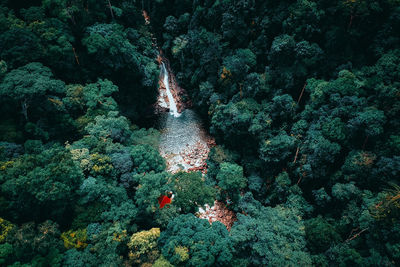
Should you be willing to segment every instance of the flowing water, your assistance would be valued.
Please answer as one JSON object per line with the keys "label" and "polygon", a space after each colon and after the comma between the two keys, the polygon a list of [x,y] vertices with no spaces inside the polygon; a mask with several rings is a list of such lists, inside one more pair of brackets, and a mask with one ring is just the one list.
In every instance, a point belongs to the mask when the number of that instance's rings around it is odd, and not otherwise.
{"label": "flowing water", "polygon": [[[175,100],[169,88],[169,81],[168,72],[163,62],[161,71],[163,76],[163,81],[166,88],[166,92],[169,104],[159,100],[158,102],[168,106],[170,112],[168,113],[161,114],[159,120],[159,129],[161,130],[160,147],[159,146],[160,154],[167,160],[167,169],[172,172],[176,172],[180,170],[187,170],[204,165],[205,159],[207,158],[209,150],[207,143],[207,135],[199,118],[193,110],[186,109],[181,113],[178,112]],[[161,93],[161,99],[163,96]]]}
{"label": "flowing water", "polygon": [[175,117],[179,117],[180,116],[180,112],[179,114],[176,103],[174,98],[170,90],[169,81],[169,76],[166,68],[164,63],[162,63],[162,72],[164,77],[163,80],[164,84],[166,88],[166,91],[169,103],[169,109],[171,114]]}
{"label": "flowing water", "polygon": [[202,126],[199,119],[193,110],[187,109],[181,113],[181,116],[177,117],[171,116],[171,114],[163,114],[161,117],[160,127],[162,132],[160,143],[160,148],[164,153],[171,154],[177,154],[179,153],[188,147],[193,146],[200,140],[202,140],[204,136],[204,131],[202,130]]}

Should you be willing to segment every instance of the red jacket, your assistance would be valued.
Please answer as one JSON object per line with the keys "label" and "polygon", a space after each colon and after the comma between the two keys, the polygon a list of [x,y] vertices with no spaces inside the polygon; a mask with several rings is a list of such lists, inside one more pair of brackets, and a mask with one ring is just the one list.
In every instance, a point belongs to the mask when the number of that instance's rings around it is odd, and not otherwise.
{"label": "red jacket", "polygon": [[162,195],[158,198],[158,202],[160,206],[160,210],[161,209],[167,204],[170,204],[172,200],[172,198],[170,198],[164,195]]}

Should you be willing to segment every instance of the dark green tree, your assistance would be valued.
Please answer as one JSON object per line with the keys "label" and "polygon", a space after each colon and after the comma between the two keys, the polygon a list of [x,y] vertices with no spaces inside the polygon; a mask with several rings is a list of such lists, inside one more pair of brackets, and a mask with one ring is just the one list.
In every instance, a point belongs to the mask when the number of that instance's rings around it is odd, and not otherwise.
{"label": "dark green tree", "polygon": [[210,225],[207,220],[197,218],[192,214],[180,215],[169,223],[165,231],[161,233],[160,238],[158,242],[162,253],[167,260],[173,264],[179,266],[229,266],[232,259],[232,247],[227,229],[221,223],[217,222]]}
{"label": "dark green tree", "polygon": [[313,254],[323,253],[332,246],[333,246],[340,242],[342,237],[337,233],[332,225],[320,216],[306,221],[305,225],[306,227],[306,232],[307,246]]}
{"label": "dark green tree", "polygon": [[261,206],[261,204],[252,198],[251,193],[247,193],[241,202],[240,206],[247,215],[241,214],[237,214],[238,220],[231,229],[231,239],[238,258],[241,258],[248,265],[279,265],[281,264],[294,265],[298,264],[303,265],[311,265],[311,259],[305,248],[306,246],[304,224],[296,209],[277,206],[274,208]]}
{"label": "dark green tree", "polygon": [[4,97],[9,97],[18,102],[21,106],[21,110],[26,120],[28,120],[28,108],[32,106],[32,109],[38,109],[40,105],[44,102],[46,98],[49,98],[53,95],[59,95],[65,92],[65,85],[62,81],[54,79],[50,69],[44,66],[40,63],[31,63],[17,69],[13,70],[6,75],[3,82],[0,86],[0,95]]}
{"label": "dark green tree", "polygon": [[7,208],[2,212],[6,212],[13,220],[24,221],[33,219],[40,220],[51,218],[59,221],[64,219],[65,214],[77,200],[76,192],[83,178],[82,172],[71,158],[71,154],[63,148],[55,145],[36,154],[26,154],[18,158],[8,167],[1,171],[0,176],[0,180],[2,193],[7,201]]}
{"label": "dark green tree", "polygon": [[199,172],[193,172],[189,173],[183,172],[179,172],[173,176],[174,182],[174,191],[175,197],[173,201],[174,205],[178,206],[183,212],[187,213],[192,212],[192,213],[196,212],[198,207],[204,206],[206,204],[212,205],[214,201],[216,192],[214,188],[206,185],[202,178],[202,174]]}
{"label": "dark green tree", "polygon": [[166,166],[165,160],[161,157],[157,150],[151,146],[146,144],[147,145],[140,145],[134,146],[131,150],[131,156],[133,161],[134,167],[138,173],[144,173],[152,171],[157,172],[161,172],[165,170]]}

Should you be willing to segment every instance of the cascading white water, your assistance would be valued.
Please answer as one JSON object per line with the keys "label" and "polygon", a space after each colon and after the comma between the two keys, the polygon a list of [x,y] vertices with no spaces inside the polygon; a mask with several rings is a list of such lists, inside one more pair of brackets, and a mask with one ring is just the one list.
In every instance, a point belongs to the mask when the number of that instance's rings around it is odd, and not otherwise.
{"label": "cascading white water", "polygon": [[181,115],[178,111],[175,100],[170,90],[169,83],[168,71],[167,70],[164,63],[162,63],[162,68],[164,77],[163,80],[164,84],[166,88],[166,91],[169,102],[169,106],[170,114],[171,114],[175,117],[179,117]]}

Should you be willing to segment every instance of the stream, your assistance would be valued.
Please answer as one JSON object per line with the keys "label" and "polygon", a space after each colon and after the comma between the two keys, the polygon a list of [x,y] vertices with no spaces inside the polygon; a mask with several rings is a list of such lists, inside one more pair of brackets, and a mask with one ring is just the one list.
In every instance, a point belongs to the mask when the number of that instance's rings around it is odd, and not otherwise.
{"label": "stream", "polygon": [[166,159],[168,171],[175,173],[181,170],[183,171],[202,170],[205,166],[205,160],[207,159],[209,151],[208,142],[210,138],[204,129],[200,119],[194,111],[190,109],[185,109],[180,113],[178,112],[177,105],[178,100],[174,98],[177,94],[172,94],[169,74],[163,62],[161,65],[161,75],[160,80],[162,80],[164,86],[160,87],[160,93],[158,101],[160,106],[169,109],[169,113],[162,113],[159,118],[159,128],[161,132],[159,152]]}
{"label": "stream", "polygon": [[[171,83],[170,74],[169,70],[163,62],[161,62],[160,86],[159,90],[158,105],[163,108],[170,111],[160,114],[159,119],[159,128],[161,132],[159,151],[162,157],[166,160],[167,166],[167,171],[174,173],[181,171],[201,171],[204,176],[207,172],[207,166],[206,162],[211,147],[216,143],[206,132],[200,119],[194,111],[190,109],[184,109],[179,112],[177,106],[180,100],[176,83]],[[215,200],[212,206],[206,204],[205,207],[199,207],[199,211],[196,215],[200,218],[208,220],[210,224],[216,221],[220,221],[230,230],[236,219],[235,213],[226,207],[225,203]]]}

